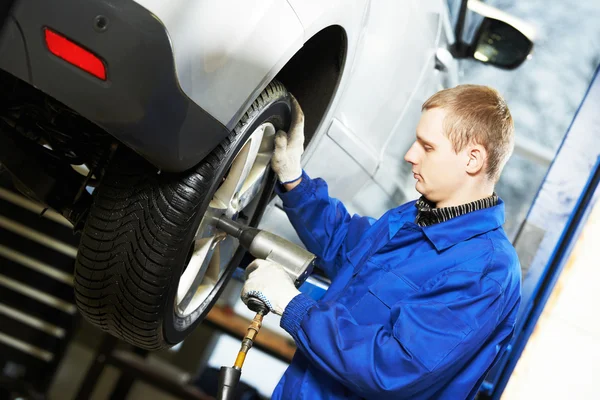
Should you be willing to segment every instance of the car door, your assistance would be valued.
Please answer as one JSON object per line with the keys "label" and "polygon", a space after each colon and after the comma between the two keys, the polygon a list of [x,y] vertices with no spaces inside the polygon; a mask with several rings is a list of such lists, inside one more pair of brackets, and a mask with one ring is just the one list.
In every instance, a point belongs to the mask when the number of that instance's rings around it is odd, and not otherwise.
{"label": "car door", "polygon": [[[457,84],[458,69],[457,62],[450,53],[449,46],[454,40],[452,26],[449,17],[447,3],[443,1],[430,0],[415,3],[414,37],[418,47],[418,61],[409,70],[412,87],[405,80],[401,83],[411,90],[403,95],[396,94],[400,112],[395,111],[392,127],[386,126],[387,132],[385,139],[376,150],[378,154],[378,165],[376,171],[361,189],[354,195],[349,204],[350,208],[362,214],[378,217],[390,208],[394,207],[418,196],[414,188],[414,181],[411,171],[411,165],[404,161],[404,155],[415,139],[415,129],[421,114],[421,106],[431,95],[440,90]],[[398,87],[404,91],[404,87],[400,85],[392,88]]]}
{"label": "car door", "polygon": [[[436,44],[439,40],[442,0],[378,0],[369,2],[362,35],[354,63],[349,69],[347,81],[339,94],[340,99],[326,134],[308,160],[305,167],[309,174],[323,177],[330,185],[332,194],[344,201],[350,201],[356,192],[370,180],[376,172],[398,122],[406,112],[414,92],[421,85],[428,84],[434,71],[433,60]],[[344,152],[351,161],[339,163],[337,158],[332,159],[331,155]]]}

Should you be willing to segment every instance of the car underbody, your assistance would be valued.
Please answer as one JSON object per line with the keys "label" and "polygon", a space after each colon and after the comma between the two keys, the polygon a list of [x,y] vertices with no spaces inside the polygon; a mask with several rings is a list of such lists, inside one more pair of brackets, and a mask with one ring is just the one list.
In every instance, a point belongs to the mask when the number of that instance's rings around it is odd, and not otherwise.
{"label": "car underbody", "polygon": [[81,229],[87,211],[91,204],[91,195],[87,189],[97,185],[112,154],[118,145],[117,141],[100,128],[59,102],[28,84],[0,70],[0,85],[3,95],[0,101],[0,162],[4,168],[10,172],[16,187],[24,194],[58,211],[72,223],[76,230]]}

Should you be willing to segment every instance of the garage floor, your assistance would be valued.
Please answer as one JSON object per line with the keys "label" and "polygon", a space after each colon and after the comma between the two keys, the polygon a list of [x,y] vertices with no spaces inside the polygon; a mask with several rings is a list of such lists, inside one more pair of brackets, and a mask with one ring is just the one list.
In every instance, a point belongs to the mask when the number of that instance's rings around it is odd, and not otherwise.
{"label": "garage floor", "polygon": [[[74,398],[88,368],[92,361],[93,355],[91,348],[81,343],[73,343],[69,348],[65,357],[65,362],[62,363],[55,380],[49,391],[48,400],[62,400]],[[112,367],[107,367],[102,375],[94,393],[90,400],[103,400],[108,399],[111,392],[119,377],[119,371]],[[177,400],[177,398],[168,395],[151,386],[141,383],[135,383],[127,399],[130,400],[144,400],[148,399],[159,400]]]}
{"label": "garage floor", "polygon": [[[82,321],[75,338],[70,344],[48,393],[48,400],[67,400],[75,397],[92,362],[96,350],[103,337],[102,333],[96,328],[87,323]],[[146,357],[147,363],[158,367],[162,370],[166,369],[172,374],[177,373],[178,378],[192,380],[198,371],[202,370],[210,353],[203,353],[204,348],[211,345],[214,330],[206,326],[199,326],[186,340],[182,345],[152,353]],[[110,366],[106,366],[89,400],[102,400],[109,399],[120,376],[119,370]],[[164,400],[173,400],[178,399],[152,386],[136,381],[126,398],[130,400],[145,400],[149,399]],[[127,345],[121,343],[118,348],[129,349]]]}

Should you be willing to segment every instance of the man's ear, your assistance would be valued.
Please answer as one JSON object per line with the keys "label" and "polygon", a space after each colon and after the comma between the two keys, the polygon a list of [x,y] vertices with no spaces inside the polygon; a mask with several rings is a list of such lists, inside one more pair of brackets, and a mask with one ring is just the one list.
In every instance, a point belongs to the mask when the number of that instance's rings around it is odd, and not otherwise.
{"label": "man's ear", "polygon": [[471,175],[475,175],[484,170],[485,163],[487,158],[487,153],[484,147],[478,144],[474,144],[469,147],[467,153],[468,159],[466,168],[466,172]]}

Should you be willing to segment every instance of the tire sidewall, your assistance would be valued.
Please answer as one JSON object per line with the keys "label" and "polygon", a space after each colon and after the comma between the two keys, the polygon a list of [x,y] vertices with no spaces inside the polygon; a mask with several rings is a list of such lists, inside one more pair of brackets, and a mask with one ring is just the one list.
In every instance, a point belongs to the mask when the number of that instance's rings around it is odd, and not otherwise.
{"label": "tire sidewall", "polygon": [[[206,316],[226,286],[243,257],[245,252],[243,248],[238,248],[224,272],[209,295],[197,309],[184,318],[175,314],[175,298],[179,282],[184,269],[187,258],[187,250],[191,245],[197,229],[211,201],[214,194],[220,185],[223,177],[230,167],[233,161],[252,133],[263,123],[271,122],[277,130],[288,130],[291,119],[291,106],[290,95],[286,92],[284,96],[272,99],[268,103],[260,105],[257,112],[248,112],[248,119],[239,123],[235,130],[237,134],[226,153],[224,160],[214,173],[207,190],[206,195],[197,211],[190,229],[182,243],[183,247],[176,260],[177,268],[174,268],[169,292],[166,301],[163,317],[163,333],[165,342],[169,345],[173,345],[182,341]],[[272,194],[275,181],[274,175],[269,167],[266,186],[260,195],[259,205],[251,219],[250,225],[257,224]]]}

